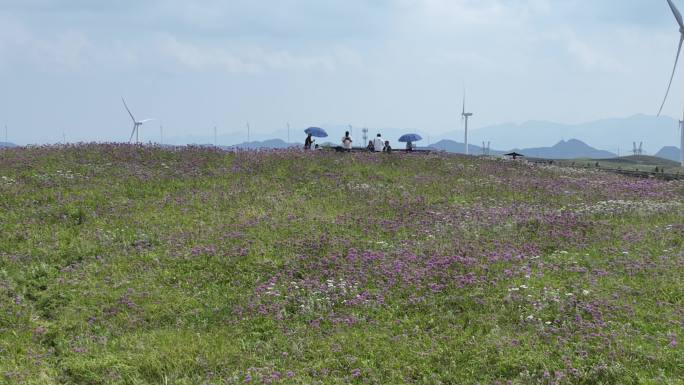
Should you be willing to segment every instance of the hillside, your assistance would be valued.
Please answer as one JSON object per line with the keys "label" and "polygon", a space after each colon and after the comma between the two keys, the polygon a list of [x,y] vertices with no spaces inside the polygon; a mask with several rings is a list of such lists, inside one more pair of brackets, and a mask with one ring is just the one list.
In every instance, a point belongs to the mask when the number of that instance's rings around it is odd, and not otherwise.
{"label": "hillside", "polygon": [[627,165],[642,165],[655,166],[674,167],[678,167],[681,165],[677,162],[660,157],[643,155],[639,155],[637,156],[627,156],[618,158],[606,159],[612,162]]}
{"label": "hillside", "polygon": [[0,142],[0,148],[12,148],[17,146],[13,143],[9,142]]}
{"label": "hillside", "polygon": [[545,147],[518,149],[513,150],[529,157],[552,159],[566,159],[589,158],[611,158],[617,156],[617,155],[610,152],[596,149],[577,139],[572,139],[567,141],[563,140],[551,147]]}
{"label": "hillside", "polygon": [[662,148],[659,152],[655,154],[655,156],[661,158],[670,160],[679,163],[680,161],[680,152],[679,148],[672,146],[667,146]]}
{"label": "hillside", "polygon": [[682,313],[684,293],[684,183],[632,178],[595,171],[444,154],[392,154],[285,151],[231,152],[199,147],[164,148],[123,145],[18,148],[0,157],[0,375],[7,384],[403,384],[572,384],[678,383],[684,376]]}

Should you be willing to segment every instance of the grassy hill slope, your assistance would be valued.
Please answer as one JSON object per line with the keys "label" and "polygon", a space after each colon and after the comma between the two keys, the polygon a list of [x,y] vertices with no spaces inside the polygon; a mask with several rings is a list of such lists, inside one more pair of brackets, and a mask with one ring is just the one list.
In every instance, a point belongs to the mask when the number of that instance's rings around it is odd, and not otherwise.
{"label": "grassy hill slope", "polygon": [[684,234],[684,183],[634,179],[597,172],[437,154],[347,154],[291,151],[225,153],[206,148],[165,149],[119,145],[91,145],[79,147],[11,149],[0,155],[0,382],[31,384],[221,384],[256,383],[309,384],[447,384],[678,383],[684,376]]}

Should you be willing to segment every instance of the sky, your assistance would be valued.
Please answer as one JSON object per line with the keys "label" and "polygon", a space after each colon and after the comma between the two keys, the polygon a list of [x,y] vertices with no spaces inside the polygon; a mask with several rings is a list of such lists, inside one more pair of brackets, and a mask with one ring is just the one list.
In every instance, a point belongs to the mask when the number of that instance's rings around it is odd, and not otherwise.
{"label": "sky", "polygon": [[[467,89],[469,110],[474,112],[471,128],[537,119],[569,124],[641,113],[655,115],[665,91],[678,43],[678,28],[665,0],[217,0],[128,0],[108,1],[76,0],[0,0],[0,125],[7,124],[9,141],[20,144],[68,141],[127,141],[133,124],[120,103],[123,95],[138,119],[158,118],[141,129],[142,140],[160,141],[160,124],[169,142],[191,136],[211,136],[215,125],[223,141],[235,143],[247,140],[245,125],[249,122],[253,136],[281,133],[284,138],[288,121],[294,135],[309,126],[368,126],[371,130],[389,127],[420,130],[437,136],[459,131],[463,87]],[[684,72],[676,78],[664,114],[679,117],[684,103]],[[675,1],[684,11],[684,1]]]}

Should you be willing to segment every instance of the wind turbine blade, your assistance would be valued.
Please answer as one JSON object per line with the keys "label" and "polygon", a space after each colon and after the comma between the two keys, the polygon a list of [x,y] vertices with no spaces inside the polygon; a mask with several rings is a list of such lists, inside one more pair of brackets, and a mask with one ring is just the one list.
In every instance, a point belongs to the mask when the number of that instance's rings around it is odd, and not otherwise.
{"label": "wind turbine blade", "polygon": [[672,73],[666,93],[664,99],[657,115],[660,116],[664,107],[666,101],[669,94],[670,90],[673,80],[677,67],[682,48],[682,44],[684,43],[684,34],[681,35],[675,62]]}
{"label": "wind turbine blade", "polygon": [[129,144],[132,140],[133,136],[135,133],[137,127],[138,126],[134,124],[133,131],[132,129],[131,135],[129,139]]}
{"label": "wind turbine blade", "polygon": [[680,28],[684,28],[684,22],[681,14],[677,8],[672,1],[673,0],[667,0],[670,7],[680,27]]}
{"label": "wind turbine blade", "polygon": [[153,118],[152,119],[148,119],[140,121],[139,123],[144,123],[152,121],[153,121],[157,120]]}
{"label": "wind turbine blade", "polygon": [[127,105],[124,98],[122,96],[122,101],[127,111],[134,122],[135,122],[135,119],[133,115]]}

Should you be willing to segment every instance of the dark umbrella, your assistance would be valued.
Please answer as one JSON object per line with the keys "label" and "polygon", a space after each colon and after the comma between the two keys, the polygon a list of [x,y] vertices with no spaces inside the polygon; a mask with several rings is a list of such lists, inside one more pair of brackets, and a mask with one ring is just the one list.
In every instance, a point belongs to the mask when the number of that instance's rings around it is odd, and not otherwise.
{"label": "dark umbrella", "polygon": [[420,135],[416,134],[405,134],[399,138],[399,142],[405,143],[408,142],[415,142],[419,141],[423,139]]}
{"label": "dark umbrella", "polygon": [[524,157],[524,155],[516,152],[512,152],[512,153],[505,154],[505,156],[508,156],[513,158],[514,160],[518,158],[519,157]]}
{"label": "dark umbrella", "polygon": [[328,136],[327,132],[323,129],[318,127],[310,127],[305,130],[305,134],[310,134],[314,137],[324,138]]}

